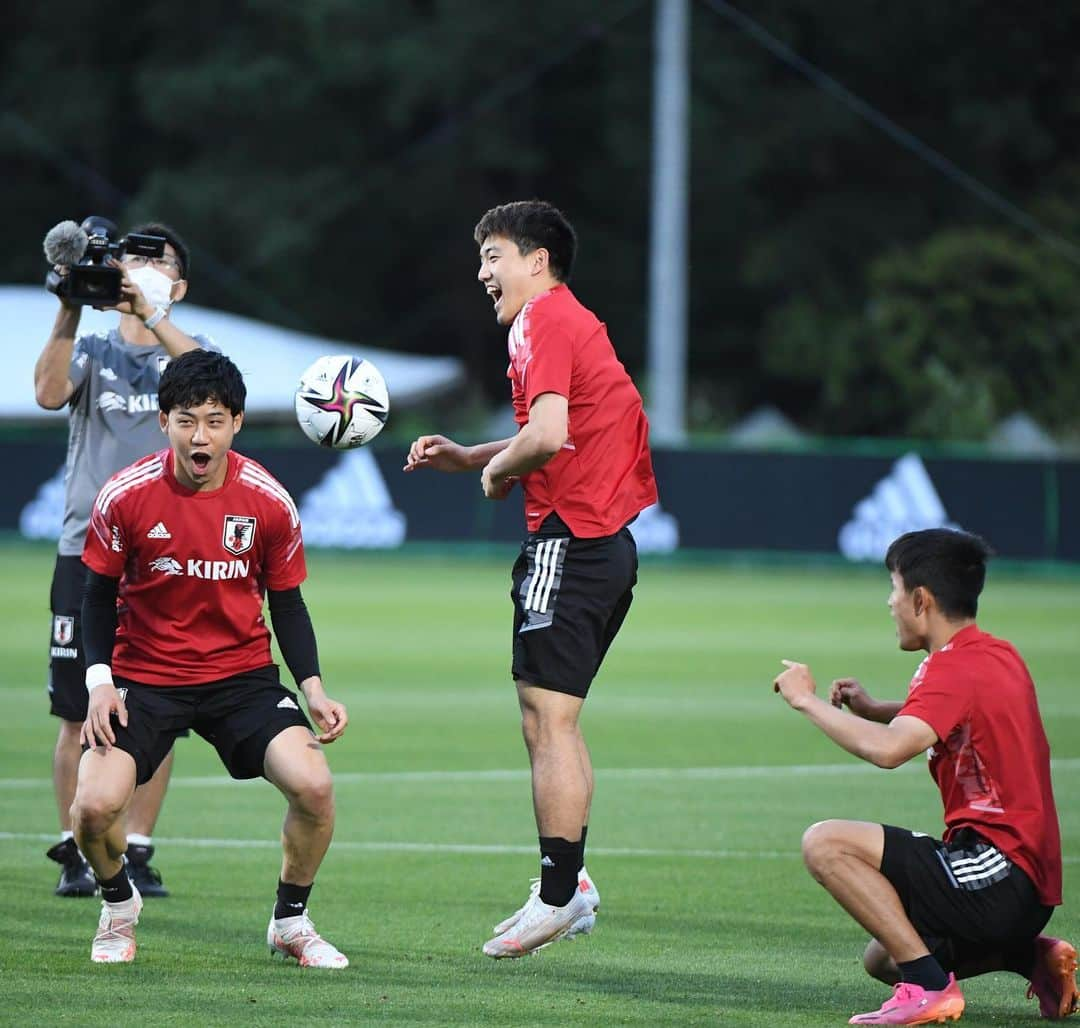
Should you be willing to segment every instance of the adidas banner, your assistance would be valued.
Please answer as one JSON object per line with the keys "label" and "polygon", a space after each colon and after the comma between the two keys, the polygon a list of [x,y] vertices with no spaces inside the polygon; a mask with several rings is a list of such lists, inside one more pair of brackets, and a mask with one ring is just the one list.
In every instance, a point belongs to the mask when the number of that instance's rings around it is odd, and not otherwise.
{"label": "adidas banner", "polygon": [[[1080,461],[932,458],[901,450],[892,456],[810,453],[659,450],[653,456],[662,499],[631,526],[641,552],[670,552],[677,548],[838,553],[854,561],[880,561],[890,541],[904,531],[937,526],[961,527],[985,536],[1003,558],[1080,561]],[[239,449],[262,463],[286,485],[298,503],[308,547],[394,548],[408,541],[520,542],[522,530],[521,502],[513,495],[503,504],[483,500],[473,475],[402,474],[403,448],[385,444],[340,453],[311,447],[269,446],[254,442]],[[22,438],[17,443],[0,441],[10,471],[9,486],[0,496],[0,530],[17,531],[28,538],[58,538],[63,511],[63,440]]]}

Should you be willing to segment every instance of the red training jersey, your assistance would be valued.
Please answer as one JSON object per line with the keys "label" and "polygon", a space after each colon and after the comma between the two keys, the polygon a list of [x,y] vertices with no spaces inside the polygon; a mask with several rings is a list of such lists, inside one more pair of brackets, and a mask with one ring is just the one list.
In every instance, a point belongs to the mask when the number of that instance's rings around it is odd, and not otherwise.
{"label": "red training jersey", "polygon": [[257,462],[229,451],[225,483],[214,491],[192,491],[178,483],[171,449],[147,456],[114,475],[101,490],[94,504],[82,559],[96,573],[120,579],[117,635],[111,663],[114,673],[152,686],[202,685],[272,663],[269,632],[263,614],[264,590],[291,590],[307,577],[297,508],[285,488]]}
{"label": "red training jersey", "polygon": [[515,422],[524,427],[534,400],[543,393],[556,393],[568,399],[569,436],[561,451],[541,467],[522,476],[527,530],[531,532],[554,510],[577,537],[593,538],[615,534],[644,508],[658,501],[648,441],[648,424],[639,393],[615,352],[602,322],[578,301],[564,283],[526,302],[511,326],[508,344],[510,361],[507,374],[511,380]]}
{"label": "red training jersey", "polygon": [[946,839],[965,826],[976,830],[1029,875],[1043,904],[1052,906],[1062,903],[1062,867],[1060,833],[1051,781],[1049,748],[1038,707],[1034,683],[1021,656],[1012,645],[971,625],[957,632],[943,648],[925,658],[915,673],[900,715],[918,716],[936,732],[939,741],[929,752],[929,770],[939,788],[945,809]]}

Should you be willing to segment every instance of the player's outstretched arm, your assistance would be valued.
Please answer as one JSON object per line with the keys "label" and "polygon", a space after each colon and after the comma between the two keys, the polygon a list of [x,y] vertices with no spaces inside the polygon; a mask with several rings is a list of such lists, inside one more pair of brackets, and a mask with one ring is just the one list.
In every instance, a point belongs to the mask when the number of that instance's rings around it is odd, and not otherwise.
{"label": "player's outstretched arm", "polygon": [[774,691],[780,693],[790,706],[804,715],[838,745],[858,757],[883,768],[896,768],[937,741],[937,734],[927,723],[916,717],[907,715],[896,717],[888,724],[880,724],[860,718],[854,718],[816,695],[816,685],[807,665],[784,659],[785,670],[772,682]]}
{"label": "player's outstretched arm", "polygon": [[852,713],[871,721],[888,724],[896,717],[903,704],[895,701],[880,701],[873,698],[855,678],[840,678],[832,682],[828,701],[835,707],[847,706]]}
{"label": "player's outstretched arm", "polygon": [[512,439],[498,440],[466,447],[442,435],[434,434],[418,437],[411,445],[402,471],[411,472],[426,467],[445,472],[462,472],[481,469],[498,453],[510,445]]}

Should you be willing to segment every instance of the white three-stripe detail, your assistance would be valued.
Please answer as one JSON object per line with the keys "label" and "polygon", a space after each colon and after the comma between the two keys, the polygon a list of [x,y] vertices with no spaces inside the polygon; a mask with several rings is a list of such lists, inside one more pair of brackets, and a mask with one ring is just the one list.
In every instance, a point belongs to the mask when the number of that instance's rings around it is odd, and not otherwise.
{"label": "white three-stripe detail", "polygon": [[533,598],[543,573],[544,563],[548,541],[545,540],[538,543],[535,554],[533,573],[525,599],[524,604],[524,609],[528,610],[532,609]]}
{"label": "white three-stripe detail", "polygon": [[561,548],[565,540],[560,538],[554,540],[549,553],[549,568],[542,596],[539,603],[539,613],[546,613],[549,598],[559,566],[559,556]]}
{"label": "white three-stripe detail", "polygon": [[299,523],[299,515],[294,502],[284,487],[268,474],[260,471],[250,465],[245,465],[240,474],[240,479],[246,483],[276,498],[287,509],[293,528]]}
{"label": "white three-stripe detail", "polygon": [[525,610],[533,610],[539,613],[546,613],[551,592],[557,571],[560,551],[566,540],[561,538],[540,541],[536,549],[533,575],[523,605]]}
{"label": "white three-stripe detail", "polygon": [[991,848],[972,858],[958,858],[951,861],[953,871],[958,881],[963,882],[975,881],[991,877],[1005,869],[1009,865],[1006,859],[996,848]]}
{"label": "white three-stripe detail", "polygon": [[108,483],[103,488],[97,500],[97,507],[104,515],[114,499],[129,489],[141,483],[160,477],[163,472],[163,467],[160,461],[154,460],[145,465],[137,466],[125,472],[115,480]]}

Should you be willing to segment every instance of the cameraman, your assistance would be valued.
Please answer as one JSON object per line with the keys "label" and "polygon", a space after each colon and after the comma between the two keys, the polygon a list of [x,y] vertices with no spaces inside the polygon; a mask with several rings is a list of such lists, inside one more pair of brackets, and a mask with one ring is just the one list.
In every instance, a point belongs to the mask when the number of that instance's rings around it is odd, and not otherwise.
{"label": "cameraman", "polygon": [[[62,896],[92,896],[97,889],[95,879],[72,836],[70,813],[82,751],[79,734],[89,707],[80,624],[80,609],[86,569],[80,560],[93,501],[109,476],[163,445],[156,404],[160,375],[170,359],[200,347],[217,349],[208,338],[187,335],[169,320],[170,307],[186,297],[189,249],[172,229],[160,223],[143,223],[131,231],[165,238],[162,257],[128,254],[108,262],[121,271],[120,300],[115,306],[99,308],[120,313],[119,325],[106,334],[85,334],[76,338],[82,307],[61,297],[55,324],[34,369],[35,401],[48,411],[69,407],[69,439],[65,473],[65,513],[50,595],[52,618],[49,689],[52,714],[61,719],[53,763],[53,776],[62,840],[46,853],[63,867],[55,893]],[[168,895],[156,870],[150,866],[152,833],[167,786],[172,763],[171,752],[150,782],[137,790],[127,814],[129,873],[143,897]],[[54,269],[63,277],[69,269],[59,266]]]}

